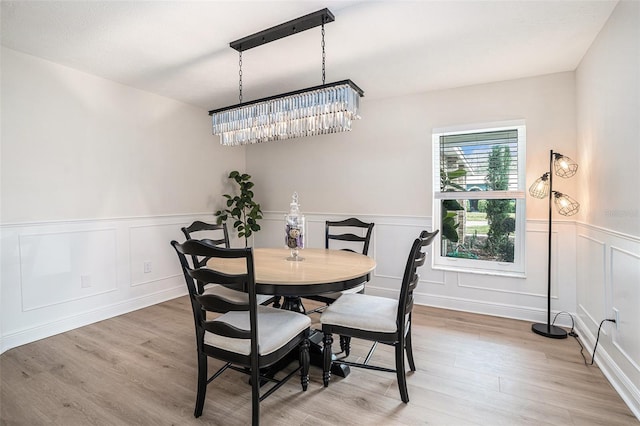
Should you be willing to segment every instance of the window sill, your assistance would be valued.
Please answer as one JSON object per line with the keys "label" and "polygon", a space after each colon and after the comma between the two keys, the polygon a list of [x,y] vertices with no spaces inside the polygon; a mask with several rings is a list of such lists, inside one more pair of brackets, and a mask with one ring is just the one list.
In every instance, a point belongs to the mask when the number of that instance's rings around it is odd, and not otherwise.
{"label": "window sill", "polygon": [[445,265],[432,265],[432,270],[439,270],[451,272],[494,276],[506,277],[522,279],[526,279],[527,277],[525,272],[509,271],[503,271],[482,269],[478,269],[466,267],[451,266]]}

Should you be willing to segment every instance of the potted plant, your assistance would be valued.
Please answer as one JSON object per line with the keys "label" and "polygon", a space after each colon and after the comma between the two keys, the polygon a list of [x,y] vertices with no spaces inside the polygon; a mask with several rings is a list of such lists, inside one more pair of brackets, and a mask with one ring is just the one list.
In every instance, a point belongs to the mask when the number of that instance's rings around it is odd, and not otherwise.
{"label": "potted plant", "polygon": [[239,237],[244,237],[246,248],[248,245],[248,240],[254,232],[261,230],[258,221],[263,218],[260,205],[253,200],[254,194],[252,190],[255,184],[251,182],[251,176],[247,174],[241,174],[237,171],[232,171],[227,178],[232,179],[238,184],[240,195],[223,194],[226,199],[226,209],[215,212],[218,224],[225,222],[231,218],[234,220],[233,225],[237,232]]}

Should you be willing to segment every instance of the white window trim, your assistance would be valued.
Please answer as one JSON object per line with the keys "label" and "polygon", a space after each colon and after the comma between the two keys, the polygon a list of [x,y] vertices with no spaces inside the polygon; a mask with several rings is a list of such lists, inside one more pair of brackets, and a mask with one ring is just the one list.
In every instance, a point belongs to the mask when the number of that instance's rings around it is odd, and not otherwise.
{"label": "white window trim", "polygon": [[526,231],[526,125],[524,120],[507,121],[433,129],[432,133],[433,163],[433,211],[432,221],[435,229],[440,227],[441,209],[440,199],[449,198],[440,193],[440,137],[453,134],[497,131],[511,129],[516,129],[518,133],[518,191],[494,191],[489,198],[486,192],[475,191],[463,192],[456,192],[456,199],[516,199],[516,243],[514,249],[514,263],[476,260],[441,256],[441,232],[437,236],[437,240],[433,244],[432,268],[442,270],[524,278],[526,277],[525,263]]}

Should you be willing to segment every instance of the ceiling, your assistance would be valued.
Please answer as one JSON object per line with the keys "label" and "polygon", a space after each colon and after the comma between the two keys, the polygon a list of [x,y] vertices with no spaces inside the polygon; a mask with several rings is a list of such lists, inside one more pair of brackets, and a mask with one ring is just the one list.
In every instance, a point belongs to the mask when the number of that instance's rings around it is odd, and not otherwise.
{"label": "ceiling", "polygon": [[[1,39],[4,46],[136,88],[169,97],[206,109],[212,109],[238,103],[238,53],[229,47],[229,42],[326,7],[334,13],[336,21],[326,25],[327,83],[350,78],[364,89],[366,100],[574,70],[615,7],[617,0],[577,1],[560,0],[464,1],[192,1],[1,1]],[[243,95],[245,101],[321,84],[321,36],[319,27],[243,52]]]}

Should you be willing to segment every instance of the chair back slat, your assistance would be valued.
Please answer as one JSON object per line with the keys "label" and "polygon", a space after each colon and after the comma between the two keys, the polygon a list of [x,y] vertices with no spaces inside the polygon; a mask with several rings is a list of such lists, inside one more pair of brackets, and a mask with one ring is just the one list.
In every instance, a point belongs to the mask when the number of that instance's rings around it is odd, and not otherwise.
{"label": "chair back slat", "polygon": [[[325,248],[330,249],[330,240],[339,241],[344,241],[349,242],[362,243],[362,248],[359,252],[367,256],[374,223],[366,223],[356,218],[350,218],[339,221],[325,221]],[[353,232],[355,227],[362,230],[363,235],[357,235]],[[343,233],[336,233],[338,228],[346,229]],[[350,247],[349,247],[341,249],[357,252]]]}
{"label": "chair back slat", "polygon": [[214,293],[204,293],[196,296],[197,301],[205,311],[220,313],[223,313],[231,311],[247,311],[249,308],[247,303],[237,303],[224,298]]}
{"label": "chair back slat", "polygon": [[342,241],[364,242],[366,241],[366,237],[359,236],[351,233],[346,233],[348,234],[329,234],[328,237],[330,239]]}
{"label": "chair back slat", "polygon": [[214,283],[227,285],[240,291],[246,291],[245,286],[244,274],[242,275],[232,275],[210,269],[204,266],[197,269],[188,271],[189,273],[194,279],[208,283]]}
{"label": "chair back slat", "polygon": [[234,326],[224,322],[220,321],[206,321],[203,325],[204,329],[212,333],[222,336],[231,338],[246,339],[251,339],[251,334],[250,330],[240,329]]}
{"label": "chair back slat", "polygon": [[432,243],[439,230],[430,233],[426,230],[421,232],[419,237],[413,243],[408,257],[402,282],[398,306],[397,317],[396,321],[400,335],[404,335],[406,324],[406,316],[411,314],[414,302],[413,293],[419,282],[419,275],[416,270],[426,263],[426,247]]}

